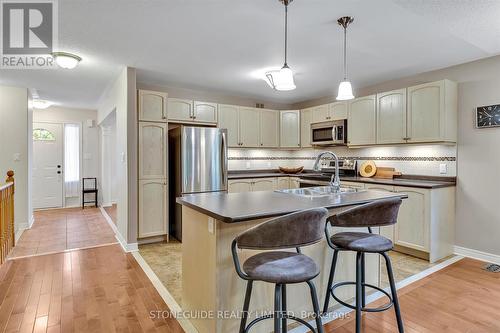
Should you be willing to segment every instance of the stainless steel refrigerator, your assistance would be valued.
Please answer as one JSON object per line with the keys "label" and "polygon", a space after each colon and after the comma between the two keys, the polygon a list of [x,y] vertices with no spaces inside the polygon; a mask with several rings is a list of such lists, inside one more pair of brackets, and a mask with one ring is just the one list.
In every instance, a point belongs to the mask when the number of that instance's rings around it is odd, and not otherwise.
{"label": "stainless steel refrigerator", "polygon": [[227,130],[207,127],[196,127],[180,125],[177,127],[169,130],[169,219],[170,235],[182,242],[182,221],[181,206],[175,202],[175,198],[186,195],[201,193],[227,191]]}

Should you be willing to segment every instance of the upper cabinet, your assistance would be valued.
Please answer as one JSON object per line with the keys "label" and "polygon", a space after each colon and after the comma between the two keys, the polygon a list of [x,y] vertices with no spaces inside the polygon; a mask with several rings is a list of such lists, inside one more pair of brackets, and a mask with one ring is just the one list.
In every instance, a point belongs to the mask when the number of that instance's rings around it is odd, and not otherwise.
{"label": "upper cabinet", "polygon": [[301,147],[305,148],[312,147],[311,142],[311,124],[313,121],[313,108],[307,108],[309,109],[305,109],[300,112],[300,117],[301,131],[300,129],[301,137]]}
{"label": "upper cabinet", "polygon": [[240,144],[241,147],[260,147],[260,109],[247,107],[239,107],[239,122]]}
{"label": "upper cabinet", "polygon": [[365,97],[357,98],[350,101],[348,107],[348,132],[347,130],[348,145],[352,146],[367,145],[371,145],[376,143],[376,95],[371,95]]}
{"label": "upper cabinet", "polygon": [[406,89],[401,89],[377,94],[377,131],[376,129],[377,137],[376,143],[381,144],[390,144],[405,143],[407,130],[406,115],[407,115],[406,100]]}
{"label": "upper cabinet", "polygon": [[332,120],[338,120],[347,119],[347,102],[334,102],[334,103],[322,105],[310,108],[312,111],[313,117],[312,122],[317,123],[315,122],[320,122]]}
{"label": "upper cabinet", "polygon": [[326,105],[322,105],[311,108],[313,117],[311,122],[321,122],[329,120],[329,107],[326,103]]}
{"label": "upper cabinet", "polygon": [[169,98],[168,101],[168,117],[169,121],[176,122],[198,123],[217,124],[218,105],[214,103],[195,101],[185,99]]}
{"label": "upper cabinet", "polygon": [[260,147],[279,147],[279,111],[264,109],[260,109]]}
{"label": "upper cabinet", "polygon": [[280,111],[280,147],[285,148],[298,148],[301,146],[300,127],[300,111]]}
{"label": "upper cabinet", "polygon": [[412,143],[441,142],[456,142],[457,138],[457,83],[447,80],[442,80],[436,82],[428,83],[408,88],[407,99],[408,114],[407,115],[407,142]]}
{"label": "upper cabinet", "polygon": [[224,105],[220,104],[218,107],[218,127],[227,129],[227,137],[228,147],[240,147],[239,132],[239,107],[232,105]]}
{"label": "upper cabinet", "polygon": [[167,100],[168,96],[166,93],[144,90],[138,90],[138,109],[139,115],[138,117],[140,121],[165,122],[167,121]]}

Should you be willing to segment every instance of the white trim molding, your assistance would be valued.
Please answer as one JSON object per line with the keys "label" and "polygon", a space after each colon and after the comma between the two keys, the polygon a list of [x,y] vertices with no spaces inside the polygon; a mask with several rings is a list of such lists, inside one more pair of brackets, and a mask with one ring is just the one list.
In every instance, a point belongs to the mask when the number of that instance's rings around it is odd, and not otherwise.
{"label": "white trim molding", "polygon": [[493,254],[476,250],[458,246],[454,246],[454,253],[461,256],[478,260],[480,261],[492,263],[500,265],[500,255]]}
{"label": "white trim molding", "polygon": [[99,208],[102,214],[111,228],[115,234],[115,237],[118,241],[122,248],[125,252],[133,252],[138,251],[138,243],[127,243],[126,241],[117,228],[115,224],[102,206],[99,207]]}

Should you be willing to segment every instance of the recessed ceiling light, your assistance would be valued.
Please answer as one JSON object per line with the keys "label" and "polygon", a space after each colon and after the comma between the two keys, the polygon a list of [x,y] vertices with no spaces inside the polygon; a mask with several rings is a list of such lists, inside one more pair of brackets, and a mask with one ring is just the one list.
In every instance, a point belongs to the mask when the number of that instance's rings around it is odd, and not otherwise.
{"label": "recessed ceiling light", "polygon": [[46,100],[34,99],[33,102],[33,107],[36,109],[45,109],[53,105],[54,103],[51,102]]}
{"label": "recessed ceiling light", "polygon": [[75,68],[82,59],[82,58],[76,55],[70,53],[64,52],[53,52],[52,55],[58,65],[62,68],[67,69],[71,69]]}

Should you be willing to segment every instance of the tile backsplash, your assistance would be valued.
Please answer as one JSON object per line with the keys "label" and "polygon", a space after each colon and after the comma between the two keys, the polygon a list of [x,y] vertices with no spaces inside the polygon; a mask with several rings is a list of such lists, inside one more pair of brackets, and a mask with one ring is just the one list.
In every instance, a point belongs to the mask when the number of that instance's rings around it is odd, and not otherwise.
{"label": "tile backsplash", "polygon": [[[360,163],[369,159],[374,160],[377,166],[393,167],[405,174],[411,174],[440,176],[456,176],[456,163],[457,149],[455,145],[407,145],[403,146],[354,148],[340,147],[328,147],[324,149],[281,150],[277,149],[229,149],[229,170],[275,169],[281,166],[292,167],[303,166],[307,169],[311,169],[315,158],[322,150],[329,150],[335,152],[342,159],[355,159]],[[441,164],[446,164],[447,174],[440,174]]]}

